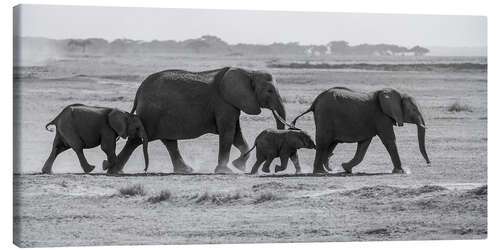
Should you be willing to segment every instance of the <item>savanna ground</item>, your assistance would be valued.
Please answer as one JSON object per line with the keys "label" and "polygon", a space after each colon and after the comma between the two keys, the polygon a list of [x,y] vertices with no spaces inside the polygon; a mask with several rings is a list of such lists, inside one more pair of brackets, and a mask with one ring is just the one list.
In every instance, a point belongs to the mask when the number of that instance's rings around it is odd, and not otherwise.
{"label": "savanna ground", "polygon": [[[443,71],[380,71],[267,68],[265,63],[271,60],[297,60],[292,58],[130,54],[113,56],[79,55],[61,57],[31,66],[17,67],[14,72],[15,130],[14,221],[15,243],[24,247],[83,245],[270,242],[443,239],[483,239],[487,234],[487,73],[479,70]],[[292,166],[282,175],[211,175],[216,164],[218,148],[216,135],[205,135],[199,138],[180,142],[180,149],[185,159],[197,172],[193,175],[173,175],[171,162],[165,147],[158,141],[150,143],[150,175],[141,174],[144,165],[141,150],[135,152],[126,166],[124,176],[106,176],[99,167],[105,156],[98,148],[85,151],[89,162],[97,166],[93,174],[83,175],[74,152],[69,150],[59,155],[54,165],[54,175],[37,175],[48,156],[54,134],[45,130],[44,125],[59,113],[66,105],[75,103],[131,109],[137,87],[147,75],[164,69],[177,68],[195,71],[212,69],[225,66],[233,66],[267,70],[275,76],[290,120],[308,107],[316,95],[332,86],[343,86],[362,91],[371,91],[386,87],[396,88],[417,98],[426,119],[427,131],[427,150],[433,166],[427,167],[419,152],[415,126],[409,125],[395,129],[399,151],[404,168],[412,174],[393,175],[389,156],[378,138],[374,139],[363,162],[353,169],[354,175],[343,175],[340,163],[349,160],[355,152],[355,144],[343,144],[337,147],[330,162],[334,172],[328,176],[294,175]],[[275,126],[270,110],[264,110],[260,116],[241,115],[241,124],[244,136],[250,145],[261,130]],[[473,61],[486,59],[468,58],[387,58],[382,57],[365,59],[339,58],[337,63],[366,62],[375,63]],[[304,172],[311,172],[314,150],[300,150],[299,155]],[[296,124],[315,137],[312,115],[308,113]],[[230,159],[235,159],[239,152],[233,147]],[[253,152],[246,168],[255,160]],[[125,144],[119,140],[118,151]]]}

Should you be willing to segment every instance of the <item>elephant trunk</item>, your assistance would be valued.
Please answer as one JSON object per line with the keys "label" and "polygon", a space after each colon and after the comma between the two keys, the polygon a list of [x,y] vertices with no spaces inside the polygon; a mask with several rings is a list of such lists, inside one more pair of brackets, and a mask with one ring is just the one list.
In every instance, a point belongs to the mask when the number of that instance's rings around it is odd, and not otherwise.
{"label": "elephant trunk", "polygon": [[148,139],[147,135],[143,126],[141,124],[140,131],[140,136],[142,140],[143,146],[143,151],[145,164],[145,168],[144,171],[147,172],[149,164],[148,147]]}
{"label": "elephant trunk", "polygon": [[421,153],[427,164],[430,164],[430,161],[427,154],[425,144],[425,132],[426,128],[422,118],[421,122],[422,121],[421,123],[417,124],[418,133],[418,137],[419,147]]}
{"label": "elephant trunk", "polygon": [[281,122],[283,121],[281,120],[286,121],[286,114],[284,106],[282,101],[280,97],[279,100],[273,109],[273,115],[275,119],[276,123],[277,129],[284,129],[285,127],[285,123]]}

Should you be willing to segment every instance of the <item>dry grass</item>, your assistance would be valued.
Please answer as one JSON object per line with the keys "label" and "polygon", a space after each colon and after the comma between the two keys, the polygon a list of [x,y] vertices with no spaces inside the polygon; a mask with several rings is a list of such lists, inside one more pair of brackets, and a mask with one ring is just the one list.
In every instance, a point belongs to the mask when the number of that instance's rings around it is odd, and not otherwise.
{"label": "dry grass", "polygon": [[265,192],[258,195],[253,202],[255,204],[261,203],[269,201],[274,201],[279,199],[281,198],[277,195],[273,193],[269,192]]}
{"label": "dry grass", "polygon": [[469,106],[465,104],[460,103],[457,101],[450,105],[447,109],[450,112],[473,112],[472,108]]}
{"label": "dry grass", "polygon": [[168,190],[162,190],[160,193],[155,195],[148,198],[147,201],[151,203],[158,203],[160,202],[169,200],[171,196],[171,192]]}
{"label": "dry grass", "polygon": [[146,195],[146,192],[142,184],[135,184],[129,186],[123,187],[119,189],[119,192],[121,196],[142,196]]}
{"label": "dry grass", "polygon": [[219,205],[227,204],[241,199],[243,197],[239,192],[233,193],[210,193],[206,192],[201,195],[197,195],[196,197],[196,201],[195,202],[199,204],[208,203]]}

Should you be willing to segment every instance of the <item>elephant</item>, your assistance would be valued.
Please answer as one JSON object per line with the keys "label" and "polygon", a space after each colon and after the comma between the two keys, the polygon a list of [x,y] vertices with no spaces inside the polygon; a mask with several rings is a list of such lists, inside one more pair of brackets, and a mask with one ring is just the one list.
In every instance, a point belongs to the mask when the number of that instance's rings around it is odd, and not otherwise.
{"label": "elephant", "polygon": [[269,173],[269,167],[274,158],[280,157],[281,165],[276,165],[275,172],[281,172],[287,168],[288,160],[290,158],[296,169],[296,174],[302,173],[297,153],[297,149],[304,148],[313,149],[315,148],[315,144],[311,137],[304,131],[292,128],[287,130],[267,129],[261,132],[256,138],[253,147],[245,154],[249,154],[256,147],[256,161],[251,170],[250,174],[256,174],[260,165],[265,161],[263,168],[262,167],[263,172]]}
{"label": "elephant", "polygon": [[313,173],[326,173],[324,167],[328,168],[328,160],[334,149],[338,143],[357,143],[357,149],[353,159],[341,164],[346,173],[352,173],[352,168],[362,161],[373,137],[377,135],[381,140],[389,154],[393,165],[393,173],[406,173],[402,168],[396,144],[396,140],[393,128],[394,125],[401,126],[405,123],[417,124],[419,148],[422,155],[426,162],[430,164],[425,145],[425,124],[423,116],[414,98],[390,88],[383,89],[369,93],[357,92],[344,87],[334,87],[323,92],[316,97],[309,109],[297,116],[292,122],[293,127],[299,118],[309,112],[313,111],[316,128],[316,150]]}
{"label": "elephant", "polygon": [[[178,140],[193,139],[208,133],[218,134],[219,142],[218,164],[215,169],[215,173],[233,173],[227,165],[232,144],[242,153],[232,163],[237,169],[244,171],[248,155],[243,155],[249,148],[242,134],[239,118],[241,110],[246,114],[255,115],[260,114],[262,108],[271,109],[278,129],[283,129],[285,125],[279,121],[286,118],[284,105],[272,75],[268,72],[231,67],[225,67],[220,69],[198,72],[193,72],[182,70],[167,70],[150,75],[142,83],[136,93],[131,113],[135,113],[141,118],[150,141],[159,139],[166,147],[169,153],[175,173],[190,173],[194,170],[186,164],[178,149]],[[122,170],[124,165],[140,142],[135,138],[129,138],[114,165],[107,162],[102,163],[108,165],[108,173],[114,173]]]}
{"label": "elephant", "polygon": [[85,173],[89,173],[96,167],[88,163],[83,153],[83,149],[93,148],[100,145],[102,150],[106,153],[109,162],[116,162],[116,157],[115,150],[118,137],[127,138],[137,138],[142,141],[145,164],[147,170],[149,161],[148,154],[148,138],[142,123],[138,116],[113,108],[88,106],[81,104],[73,104],[65,107],[53,120],[46,124],[45,128],[49,131],[54,132],[49,126],[54,125],[56,128],[56,133],[54,138],[51,152],[42,169],[42,173],[48,174],[52,173],[52,168],[55,158],[61,153],[71,148],[75,151],[79,160],[81,166]]}

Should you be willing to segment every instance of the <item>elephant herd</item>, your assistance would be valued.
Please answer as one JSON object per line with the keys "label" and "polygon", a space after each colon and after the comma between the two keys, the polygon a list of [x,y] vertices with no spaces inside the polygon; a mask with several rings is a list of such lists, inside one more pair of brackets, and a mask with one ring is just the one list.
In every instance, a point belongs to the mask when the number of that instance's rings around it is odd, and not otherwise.
{"label": "elephant herd", "polygon": [[[239,170],[245,171],[250,149],[242,133],[239,119],[241,111],[252,116],[260,114],[262,108],[271,110],[276,122],[277,129],[265,129],[256,139],[254,145],[257,149],[257,159],[250,173],[256,173],[261,163],[265,161],[263,171],[269,173],[269,165],[273,158],[280,157],[281,165],[276,167],[277,172],[285,169],[289,157],[294,164],[297,174],[301,172],[296,151],[300,148],[314,148],[316,152],[313,168],[315,174],[331,171],[328,161],[338,143],[357,143],[357,150],[353,159],[341,165],[349,174],[353,167],[361,162],[373,137],[378,136],[389,153],[394,167],[393,173],[404,173],[395,142],[394,125],[401,126],[405,123],[412,123],[417,125],[419,147],[423,158],[430,164],[425,147],[425,122],[414,98],[393,89],[384,89],[370,93],[357,92],[341,87],[335,87],[327,90],[318,95],[307,110],[294,119],[291,123],[287,123],[285,107],[272,75],[266,72],[232,67],[225,67],[209,71],[193,72],[181,70],[167,70],[150,75],[142,83],[137,90],[132,109],[130,113],[111,108],[97,107],[75,104],[67,107],[52,121],[45,126],[56,125],[56,132],[51,152],[42,169],[42,173],[51,173],[53,163],[58,154],[70,148],[75,151],[82,167],[87,174],[95,168],[87,162],[83,153],[83,149],[100,146],[107,156],[107,160],[103,161],[103,168],[110,174],[120,174],[133,151],[142,144],[147,172],[148,160],[147,146],[149,141],[160,140],[166,147],[171,159],[175,173],[190,173],[194,170],[185,162],[178,148],[178,140],[192,139],[208,133],[219,134],[219,152],[215,173],[233,173],[228,166],[231,146],[235,146],[242,154],[231,163]],[[316,129],[315,143],[306,133],[296,127],[297,120],[308,112],[313,112]],[[117,156],[115,153],[117,137],[128,138],[126,144]]]}

